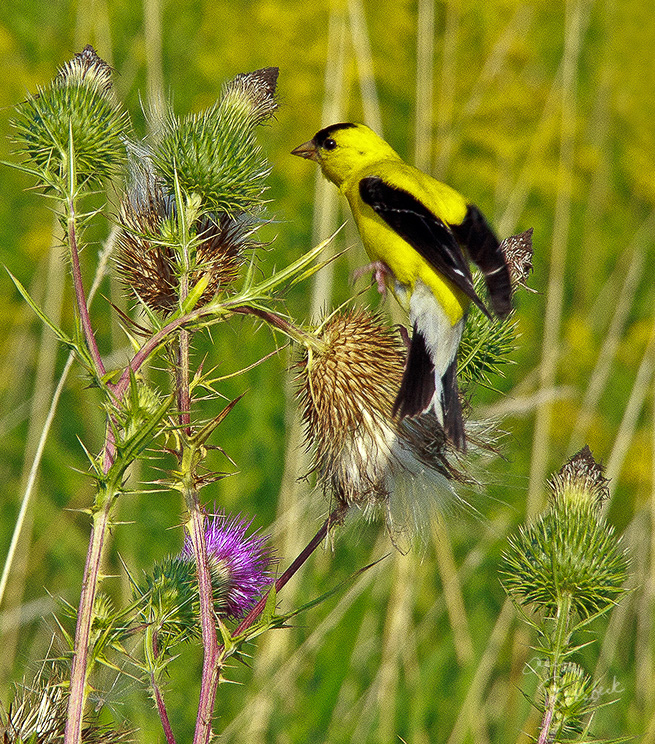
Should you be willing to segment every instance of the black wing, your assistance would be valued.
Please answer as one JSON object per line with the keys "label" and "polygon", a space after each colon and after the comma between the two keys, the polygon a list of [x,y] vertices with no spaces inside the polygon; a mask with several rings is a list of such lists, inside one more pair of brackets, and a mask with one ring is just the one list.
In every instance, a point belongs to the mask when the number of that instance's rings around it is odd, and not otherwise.
{"label": "black wing", "polygon": [[451,225],[452,230],[459,242],[466,246],[470,257],[483,273],[489,294],[492,307],[497,316],[502,319],[508,316],[512,309],[511,299],[512,291],[510,275],[506,259],[495,234],[478,208],[473,205],[468,205],[466,216],[460,225]]}
{"label": "black wing", "polygon": [[408,243],[437,271],[446,277],[476,304],[487,316],[491,317],[486,307],[475,291],[469,267],[455,236],[450,228],[424,205],[407,191],[391,186],[375,175],[361,179],[359,186],[360,196],[396,233]]}

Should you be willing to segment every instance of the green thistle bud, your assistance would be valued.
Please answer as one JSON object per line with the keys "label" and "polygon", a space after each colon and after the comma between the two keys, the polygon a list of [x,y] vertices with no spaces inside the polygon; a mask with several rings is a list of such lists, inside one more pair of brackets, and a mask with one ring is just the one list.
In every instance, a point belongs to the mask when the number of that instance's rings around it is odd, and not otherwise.
{"label": "green thistle bud", "polygon": [[109,66],[99,58],[91,46],[87,47],[63,66],[53,81],[18,107],[18,114],[12,123],[16,131],[15,141],[49,185],[54,185],[65,175],[70,176],[70,146],[72,142],[75,169],[78,182],[99,182],[113,175],[122,160],[124,150],[123,141],[128,132],[129,122],[127,115],[116,102],[111,93],[111,78]]}
{"label": "green thistle bud", "polygon": [[221,99],[217,104],[198,114],[189,115],[180,120],[171,113],[160,123],[158,139],[153,150],[153,159],[156,171],[163,178],[167,190],[173,193],[176,177],[185,195],[199,194],[206,209],[231,215],[261,206],[265,179],[270,169],[255,139],[254,130],[256,126],[272,116],[277,106],[274,97],[277,79],[277,68],[268,68],[238,76],[224,87]]}
{"label": "green thistle bud", "polygon": [[169,557],[154,566],[151,574],[146,577],[144,585],[136,590],[138,595],[142,600],[141,614],[143,622],[154,627],[157,640],[158,653],[165,654],[177,644],[200,636],[200,628],[197,620],[198,604],[198,591],[195,571],[189,565],[175,557]]}
{"label": "green thistle bud", "polygon": [[435,417],[430,414],[398,423],[392,415],[393,404],[399,388],[405,361],[405,350],[396,333],[387,327],[379,316],[364,309],[353,309],[347,312],[332,314],[316,331],[317,344],[307,350],[299,363],[299,399],[305,426],[307,446],[313,449],[313,467],[323,488],[344,505],[358,505],[370,516],[382,510],[390,527],[420,532],[424,526],[427,512],[458,499],[451,481],[466,479],[449,462],[450,451]]}
{"label": "green thistle bud", "polygon": [[565,662],[560,667],[557,674],[549,677],[544,685],[544,709],[548,708],[552,699],[557,701],[553,711],[553,718],[551,724],[551,730],[556,736],[582,732],[583,718],[594,708],[594,695],[596,686],[590,676],[586,674],[580,666],[571,662]]}
{"label": "green thistle bud", "polygon": [[130,442],[132,438],[141,434],[143,428],[148,426],[152,421],[153,416],[156,416],[162,401],[156,390],[140,379],[134,378],[130,387],[129,392],[123,399],[120,406],[107,404],[108,411],[114,426],[117,446]]}
{"label": "green thistle bud", "polygon": [[599,512],[598,505],[606,488],[601,466],[596,464],[586,447],[571,459],[552,480],[553,496],[549,509],[532,524],[519,530],[519,534],[509,539],[509,549],[504,553],[503,581],[506,591],[523,604],[533,604],[549,615],[554,615],[565,600],[570,601],[573,610],[583,619],[607,609],[620,594],[627,574],[628,561],[612,527],[606,524]]}

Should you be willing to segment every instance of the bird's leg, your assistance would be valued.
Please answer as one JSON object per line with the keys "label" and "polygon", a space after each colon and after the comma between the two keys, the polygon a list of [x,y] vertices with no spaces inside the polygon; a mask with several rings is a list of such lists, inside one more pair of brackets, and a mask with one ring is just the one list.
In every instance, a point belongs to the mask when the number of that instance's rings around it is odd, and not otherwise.
{"label": "bird's leg", "polygon": [[386,297],[387,290],[386,281],[386,277],[393,277],[393,273],[386,263],[378,260],[361,267],[353,272],[353,278],[355,282],[362,276],[370,272],[371,272],[376,282],[379,293]]}

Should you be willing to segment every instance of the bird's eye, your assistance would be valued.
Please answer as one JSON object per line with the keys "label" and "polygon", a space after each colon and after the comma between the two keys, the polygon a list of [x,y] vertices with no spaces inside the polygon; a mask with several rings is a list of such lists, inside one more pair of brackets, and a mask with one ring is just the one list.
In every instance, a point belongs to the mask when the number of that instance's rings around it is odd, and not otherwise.
{"label": "bird's eye", "polygon": [[329,151],[334,150],[337,146],[337,144],[335,140],[331,138],[329,138],[325,140],[324,145],[323,144],[324,149]]}

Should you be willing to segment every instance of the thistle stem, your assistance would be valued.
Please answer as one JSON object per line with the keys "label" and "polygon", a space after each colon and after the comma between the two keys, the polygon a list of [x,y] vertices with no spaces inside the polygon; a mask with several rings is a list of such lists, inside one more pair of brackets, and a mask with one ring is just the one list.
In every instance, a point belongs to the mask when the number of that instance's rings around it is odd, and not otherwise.
{"label": "thistle stem", "polygon": [[[333,525],[341,522],[347,509],[344,505],[340,504],[330,514],[314,536],[284,572],[278,578],[275,583],[275,590],[277,594],[303,565],[325,538]],[[257,619],[266,606],[270,592],[261,598],[239,625],[233,635],[238,636],[250,627]]]}
{"label": "thistle stem", "polygon": [[211,727],[219,674],[219,649],[216,631],[216,623],[213,606],[213,593],[207,555],[204,528],[204,515],[196,497],[196,503],[192,506],[188,526],[198,573],[201,633],[204,653],[200,696],[193,744],[208,744],[211,738]]}
{"label": "thistle stem", "polygon": [[151,684],[154,693],[156,706],[165,736],[167,744],[176,744],[176,742],[170,723],[164,701],[159,686],[155,681],[153,675],[151,675]]}
{"label": "thistle stem", "polygon": [[572,607],[572,599],[570,594],[566,593],[559,596],[555,629],[552,636],[552,656],[550,666],[550,672],[553,693],[546,696],[546,709],[543,716],[537,744],[545,744],[553,740],[551,728],[553,724],[554,714],[559,702],[561,692],[560,685],[561,673],[560,669],[565,650],[569,643],[569,629]]}
{"label": "thistle stem", "polygon": [[97,591],[99,572],[104,550],[105,541],[113,499],[107,493],[103,506],[94,513],[91,537],[85,567],[76,627],[71,675],[68,714],[65,731],[64,744],[79,744],[81,737],[84,709],[88,693],[87,687],[88,667],[88,651],[94,613],[94,607]]}
{"label": "thistle stem", "polygon": [[190,335],[188,331],[182,328],[179,332],[178,343],[178,358],[176,368],[176,390],[180,424],[187,437],[191,435],[190,425],[191,417],[190,410],[191,406],[189,381],[190,379],[189,362],[190,342]]}
{"label": "thistle stem", "polygon": [[163,697],[158,680],[157,660],[159,656],[159,650],[157,640],[157,632],[152,623],[146,624],[144,644],[145,654],[146,661],[149,667],[149,672],[150,684],[154,697],[157,710],[167,743],[168,744],[176,744],[174,736]]}
{"label": "thistle stem", "polygon": [[[179,418],[183,434],[181,438],[181,467],[185,483],[185,500],[189,515],[187,526],[191,539],[198,574],[199,608],[203,649],[203,665],[194,744],[209,744],[212,734],[212,721],[219,671],[218,645],[213,600],[213,590],[208,562],[204,526],[205,516],[200,503],[199,495],[195,482],[198,454],[197,448],[191,436],[190,351],[190,332],[181,326],[178,336],[178,356],[176,368],[176,393],[178,402]],[[190,272],[193,261],[193,250],[187,222],[186,205],[176,182],[176,197],[178,212],[178,226],[180,230],[179,261],[181,269],[179,296],[181,308],[189,296]]]}
{"label": "thistle stem", "polygon": [[103,377],[106,372],[99,351],[90,319],[83,283],[79,258],[79,252],[77,243],[76,226],[77,219],[75,202],[74,198],[69,198],[67,204],[68,211],[67,224],[67,232],[71,258],[73,283],[84,336],[96,369],[97,377]]}

